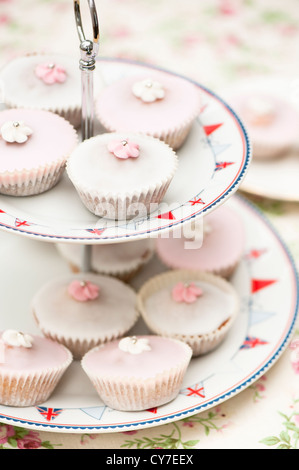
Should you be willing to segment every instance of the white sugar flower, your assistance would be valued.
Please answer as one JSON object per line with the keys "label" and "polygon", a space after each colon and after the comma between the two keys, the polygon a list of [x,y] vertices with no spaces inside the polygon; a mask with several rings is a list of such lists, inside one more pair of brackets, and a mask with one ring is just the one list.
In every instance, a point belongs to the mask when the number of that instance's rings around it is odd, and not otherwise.
{"label": "white sugar flower", "polygon": [[0,130],[1,135],[4,140],[9,143],[23,143],[27,141],[29,136],[31,135],[33,131],[22,121],[6,121],[2,126]]}
{"label": "white sugar flower", "polygon": [[18,347],[22,346],[26,348],[31,348],[33,343],[33,339],[30,335],[14,330],[8,329],[3,332],[2,337],[2,341],[6,344],[10,346],[14,346]]}
{"label": "white sugar flower", "polygon": [[135,83],[132,88],[132,91],[135,96],[143,101],[148,103],[153,102],[159,99],[163,99],[165,95],[164,87],[158,82],[150,79],[146,79]]}
{"label": "white sugar flower", "polygon": [[123,351],[134,355],[142,353],[142,352],[151,350],[148,339],[144,338],[137,338],[134,336],[130,337],[126,337],[120,340],[118,347]]}

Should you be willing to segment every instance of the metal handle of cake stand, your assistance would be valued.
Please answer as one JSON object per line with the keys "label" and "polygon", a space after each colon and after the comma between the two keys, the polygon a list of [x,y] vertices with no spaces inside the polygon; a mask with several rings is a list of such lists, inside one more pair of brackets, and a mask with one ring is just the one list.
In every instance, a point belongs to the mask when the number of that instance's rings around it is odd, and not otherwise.
{"label": "metal handle of cake stand", "polygon": [[[91,16],[93,35],[93,41],[86,39],[82,23],[82,18],[80,6],[80,0],[74,0],[74,8],[76,24],[80,43],[80,48],[81,58],[79,62],[79,67],[81,71],[81,84],[82,102],[81,121],[82,141],[93,137],[94,127],[94,95],[93,72],[96,66],[96,56],[98,55],[100,34],[99,31],[99,24],[96,6],[94,0],[88,0],[88,3]],[[81,272],[87,272],[91,270],[91,245],[82,245],[81,262]]]}

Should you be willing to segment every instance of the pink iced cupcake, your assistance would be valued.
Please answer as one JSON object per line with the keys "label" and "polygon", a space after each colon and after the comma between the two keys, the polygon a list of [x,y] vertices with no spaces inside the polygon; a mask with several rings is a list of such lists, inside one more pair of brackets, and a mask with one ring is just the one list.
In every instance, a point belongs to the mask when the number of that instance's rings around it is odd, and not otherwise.
{"label": "pink iced cupcake", "polygon": [[44,402],[50,397],[64,373],[72,361],[72,355],[65,347],[55,342],[45,338],[37,336],[33,336],[14,330],[6,330],[1,333],[0,344],[0,403],[4,405],[21,407],[38,405]]}
{"label": "pink iced cupcake", "polygon": [[32,302],[32,308],[34,319],[44,336],[63,344],[71,351],[75,359],[80,359],[87,351],[96,346],[123,336],[134,326],[138,319],[138,314],[136,306],[136,294],[131,287],[119,280],[106,276],[89,273],[80,273],[52,279],[37,291]]}
{"label": "pink iced cupcake", "polygon": [[224,340],[237,317],[239,310],[239,297],[233,286],[228,281],[218,276],[200,271],[174,270],[153,277],[143,285],[138,294],[138,309],[144,321],[152,333],[186,342],[192,349],[194,356],[202,355],[214,349]]}
{"label": "pink iced cupcake", "polygon": [[138,215],[145,216],[150,212],[157,209],[158,205],[163,199],[177,169],[178,159],[174,151],[166,144],[158,139],[142,134],[118,133],[105,133],[89,139],[78,145],[67,161],[67,174],[75,187],[82,202],[86,208],[97,216],[120,220],[129,219]]}
{"label": "pink iced cupcake", "polygon": [[89,351],[82,359],[82,367],[90,379],[103,402],[111,408],[124,411],[132,411],[143,410],[162,405],[171,401],[178,395],[192,354],[191,349],[184,343],[173,339],[151,335],[147,336],[127,337],[119,341],[115,341]]}
{"label": "pink iced cupcake", "polygon": [[190,226],[183,227],[181,237],[169,236],[169,238],[159,238],[156,242],[156,251],[159,258],[168,268],[179,269],[199,270],[209,272],[229,278],[237,267],[245,249],[245,229],[242,220],[235,211],[225,205],[223,205],[203,218],[203,222],[195,224],[191,222]]}
{"label": "pink iced cupcake", "polygon": [[67,158],[77,145],[78,141],[78,136],[72,125],[63,118],[51,112],[26,109],[8,109],[0,112],[0,193],[13,196],[30,196],[44,192],[56,185],[64,171]]}
{"label": "pink iced cupcake", "polygon": [[106,130],[112,132],[138,132],[147,134],[160,139],[176,150],[182,145],[189,133],[193,122],[198,115],[202,105],[201,95],[198,87],[186,79],[155,70],[151,70],[140,74],[120,79],[102,90],[96,100],[96,113],[99,120]]}
{"label": "pink iced cupcake", "polygon": [[298,141],[299,113],[292,104],[287,101],[272,94],[251,91],[245,94],[232,96],[230,100],[231,105],[244,121],[250,137],[253,149],[253,157],[257,159],[268,159],[280,157],[286,154],[293,148]]}

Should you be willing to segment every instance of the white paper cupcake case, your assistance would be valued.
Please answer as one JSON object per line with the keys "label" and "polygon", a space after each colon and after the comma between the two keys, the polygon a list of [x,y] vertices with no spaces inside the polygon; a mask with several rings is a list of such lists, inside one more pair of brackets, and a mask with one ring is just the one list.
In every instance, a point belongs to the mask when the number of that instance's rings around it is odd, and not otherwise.
{"label": "white paper cupcake case", "polygon": [[60,179],[65,169],[66,157],[64,157],[54,162],[45,166],[29,170],[25,169],[21,171],[7,172],[0,174],[0,193],[3,194],[13,196],[29,196],[42,193],[50,189],[56,185]]}
{"label": "white paper cupcake case", "polygon": [[[188,270],[174,270],[155,276],[143,285],[138,294],[137,299],[137,307],[144,321],[148,327],[153,333],[166,337],[175,338],[188,344],[191,348],[193,352],[193,356],[197,356],[205,354],[213,350],[222,342],[235,321],[239,311],[239,307],[240,303],[239,298],[235,290],[231,284],[223,278],[207,272]],[[235,309],[231,312],[227,321],[220,325],[218,329],[208,334],[198,335],[188,335],[177,333],[172,335],[167,331],[159,328],[159,326],[153,323],[146,309],[146,299],[154,293],[166,287],[174,284],[178,282],[196,281],[197,280],[209,282],[230,293],[233,297],[235,301]]]}
{"label": "white paper cupcake case", "polygon": [[60,365],[44,371],[34,373],[32,372],[27,374],[2,371],[0,373],[0,402],[2,405],[22,407],[41,404],[47,400],[53,392],[64,373],[71,363],[73,359],[70,351],[67,351],[67,359]]}
{"label": "white paper cupcake case", "polygon": [[146,379],[138,379],[133,377],[123,377],[119,376],[115,377],[100,376],[92,372],[86,365],[86,358],[99,348],[96,348],[85,355],[81,362],[83,369],[91,381],[100,397],[105,404],[111,408],[122,411],[139,411],[162,405],[171,401],[177,396],[181,388],[184,377],[191,358],[192,351],[186,344],[186,355],[183,361],[175,367],[158,374],[154,377]]}

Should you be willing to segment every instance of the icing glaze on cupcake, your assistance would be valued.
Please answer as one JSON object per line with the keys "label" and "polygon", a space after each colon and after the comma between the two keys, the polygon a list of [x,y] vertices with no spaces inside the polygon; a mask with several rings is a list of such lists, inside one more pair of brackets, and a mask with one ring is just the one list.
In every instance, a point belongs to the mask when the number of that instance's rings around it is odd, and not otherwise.
{"label": "icing glaze on cupcake", "polygon": [[[225,204],[203,218],[203,222],[192,230],[188,227],[182,231],[182,237],[159,238],[156,242],[156,250],[157,254],[163,263],[170,268],[181,269],[192,269],[205,271],[220,275],[224,277],[229,277],[235,270],[241,258],[245,248],[245,230],[242,221],[236,212]],[[191,239],[198,234],[198,239],[203,242],[192,249]]]}
{"label": "icing glaze on cupcake", "polygon": [[[9,107],[42,109],[55,112],[68,120],[76,127],[80,125],[81,119],[81,76],[79,68],[79,60],[75,57],[70,56],[63,54],[48,54],[34,54],[18,57],[12,60],[5,65],[0,72],[0,79],[3,84],[5,104]],[[99,78],[95,82],[95,89],[97,93],[102,86]]]}
{"label": "icing glaze on cupcake", "polygon": [[67,157],[74,149],[78,142],[78,136],[72,125],[64,119],[52,112],[27,109],[8,109],[0,112],[0,193],[17,196],[22,196],[38,194],[52,188],[59,180],[64,170]]}
{"label": "icing glaze on cupcake", "polygon": [[[162,201],[177,168],[178,162],[176,154],[169,146],[157,139],[143,134],[115,133],[106,133],[87,140],[80,144],[71,155],[67,163],[67,173],[84,205],[95,215],[112,219],[128,219],[136,216],[136,211],[141,215],[146,216],[149,211],[157,209],[158,204]],[[125,152],[120,157],[119,150],[122,146]],[[138,147],[138,153],[134,153]]]}
{"label": "icing glaze on cupcake", "polygon": [[96,100],[96,114],[103,126],[110,132],[138,132],[147,134],[163,140],[175,150],[181,146],[189,133],[191,126],[201,109],[202,103],[199,89],[188,80],[159,71],[153,70],[143,74],[130,76],[116,81],[111,85],[103,89]]}
{"label": "icing glaze on cupcake", "polygon": [[286,100],[269,93],[255,92],[252,91],[242,95],[232,96],[230,100],[231,105],[244,121],[250,137],[253,149],[253,157],[257,159],[264,159],[280,157],[292,149],[297,141],[299,120],[299,114],[295,107]]}
{"label": "icing glaze on cupcake", "polygon": [[33,315],[39,327],[43,334],[68,347],[76,359],[80,358],[90,349],[97,345],[122,336],[128,332],[138,319],[138,314],[136,308],[136,295],[132,288],[117,279],[90,273],[80,273],[56,278],[43,285],[35,295],[32,302]]}
{"label": "icing glaze on cupcake", "polygon": [[42,403],[47,400],[54,390],[62,376],[72,361],[72,355],[65,347],[49,339],[13,330],[6,330],[0,333],[0,403],[5,405],[16,406],[30,406]]}
{"label": "icing glaze on cupcake", "polygon": [[95,348],[87,353],[82,360],[82,367],[89,377],[103,401],[112,408],[120,410],[141,410],[164,404],[176,397],[179,391],[192,354],[191,350],[185,343],[178,341],[153,335],[124,338],[120,341],[115,341],[108,343],[102,347]]}
{"label": "icing glaze on cupcake", "polygon": [[182,340],[189,344],[193,351],[193,355],[203,354],[215,348],[224,338],[236,318],[239,308],[239,299],[237,293],[230,283],[218,276],[198,271],[173,270],[154,277],[144,284],[138,295],[138,308],[145,322],[153,333]]}

